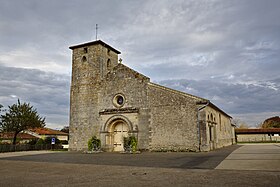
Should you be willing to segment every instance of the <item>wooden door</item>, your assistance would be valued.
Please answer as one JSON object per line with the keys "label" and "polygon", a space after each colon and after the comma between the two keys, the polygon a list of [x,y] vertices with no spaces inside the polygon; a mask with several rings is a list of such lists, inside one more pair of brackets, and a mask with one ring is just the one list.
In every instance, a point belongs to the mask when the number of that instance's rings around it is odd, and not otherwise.
{"label": "wooden door", "polygon": [[116,125],[114,129],[114,151],[118,152],[123,151],[124,151],[123,144],[123,137],[127,137],[128,135],[128,128],[126,124],[124,123],[120,123],[116,124]]}

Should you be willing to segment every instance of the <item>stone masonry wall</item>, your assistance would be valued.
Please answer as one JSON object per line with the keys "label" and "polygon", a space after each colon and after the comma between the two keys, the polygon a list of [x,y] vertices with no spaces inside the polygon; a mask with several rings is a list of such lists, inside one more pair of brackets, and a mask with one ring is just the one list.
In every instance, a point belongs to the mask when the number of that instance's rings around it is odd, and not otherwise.
{"label": "stone masonry wall", "polygon": [[238,134],[237,137],[237,142],[268,142],[273,141],[280,142],[280,135],[277,134],[273,136],[266,134]]}
{"label": "stone masonry wall", "polygon": [[231,125],[231,121],[230,118],[214,108],[207,106],[204,110],[205,132],[206,133],[202,133],[203,138],[204,140],[202,144],[203,149],[208,151],[209,149],[210,151],[210,137],[209,126],[212,126],[212,133],[213,139],[214,149],[223,147],[234,144],[235,142],[235,138],[233,130],[234,130]]}
{"label": "stone masonry wall", "polygon": [[99,103],[98,94],[102,89],[101,82],[107,72],[119,63],[117,62],[118,58],[117,55],[114,51],[110,51],[105,47],[99,44],[98,45],[94,45],[77,48],[73,49],[72,64],[72,76],[70,96],[70,123],[69,150],[87,150],[87,142],[89,138],[93,135],[99,136],[99,122],[98,124],[99,116]]}
{"label": "stone masonry wall", "polygon": [[182,94],[173,90],[160,86],[150,83],[148,89],[149,104],[151,111],[151,124],[150,129],[151,133],[150,142],[150,149],[154,151],[198,151],[199,149],[198,141],[196,104],[197,99],[186,94]]}
{"label": "stone masonry wall", "polygon": [[101,127],[105,122],[105,120],[116,115],[121,115],[128,118],[132,124],[135,130],[137,130],[138,146],[139,149],[148,149],[149,143],[149,122],[150,116],[148,107],[147,94],[147,83],[150,79],[129,68],[122,64],[118,64],[112,71],[108,73],[105,80],[102,85],[103,89],[99,96],[100,102],[100,111],[107,109],[116,109],[113,103],[113,99],[116,94],[122,94],[125,99],[125,104],[120,108],[124,109],[129,108],[134,108],[139,109],[139,112],[135,114],[127,114],[123,113],[113,114],[105,116],[101,116],[103,120],[99,122]]}

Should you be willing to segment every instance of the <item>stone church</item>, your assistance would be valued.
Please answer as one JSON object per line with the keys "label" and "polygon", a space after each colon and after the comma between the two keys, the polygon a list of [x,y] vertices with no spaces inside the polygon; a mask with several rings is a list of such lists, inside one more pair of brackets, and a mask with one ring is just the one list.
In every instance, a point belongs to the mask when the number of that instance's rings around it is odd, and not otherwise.
{"label": "stone church", "polygon": [[208,100],[197,96],[175,90],[150,82],[150,78],[126,66],[119,61],[118,57],[119,51],[100,40],[71,46],[72,54],[72,74],[70,100],[70,126],[69,149],[78,151],[87,149],[87,142],[93,136],[97,136],[101,141],[101,147],[103,151],[123,151],[123,137],[134,136],[138,139],[138,150],[161,151],[207,151],[230,145],[235,143],[235,139],[234,130],[231,124],[231,117]]}

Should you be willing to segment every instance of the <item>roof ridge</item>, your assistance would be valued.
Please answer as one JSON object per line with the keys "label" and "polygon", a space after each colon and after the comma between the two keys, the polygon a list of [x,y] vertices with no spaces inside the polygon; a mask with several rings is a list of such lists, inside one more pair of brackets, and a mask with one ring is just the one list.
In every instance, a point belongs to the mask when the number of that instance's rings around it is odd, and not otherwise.
{"label": "roof ridge", "polygon": [[209,100],[207,99],[193,95],[185,92],[181,91],[166,87],[167,86],[163,86],[152,82],[147,83],[152,86],[156,86],[155,87],[170,91],[174,93],[177,93],[181,95],[187,96],[195,99],[207,101]]}
{"label": "roof ridge", "polygon": [[74,45],[69,47],[69,49],[73,49],[72,50],[76,48],[89,46],[90,45],[100,44],[104,46],[117,53],[117,54],[121,54],[121,52],[109,45],[101,40],[95,40],[97,41],[93,41],[80,44]]}
{"label": "roof ridge", "polygon": [[134,73],[138,74],[148,79],[151,79],[149,77],[133,69],[122,63],[118,63],[118,65],[114,67],[114,69],[118,67],[122,66],[128,69]]}

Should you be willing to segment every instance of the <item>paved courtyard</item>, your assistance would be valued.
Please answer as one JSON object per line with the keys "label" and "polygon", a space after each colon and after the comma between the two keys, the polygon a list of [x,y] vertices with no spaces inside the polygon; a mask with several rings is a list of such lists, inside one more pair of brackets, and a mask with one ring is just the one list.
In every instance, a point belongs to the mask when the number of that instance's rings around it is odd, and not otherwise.
{"label": "paved courtyard", "polygon": [[0,186],[279,186],[280,176],[280,145],[273,144],[271,145],[236,145],[206,153],[152,153],[146,152],[139,154],[104,153],[96,154],[88,154],[73,152],[37,152],[3,153],[0,154]]}
{"label": "paved courtyard", "polygon": [[234,151],[224,160],[215,168],[217,169],[225,169],[246,170],[261,170],[276,171],[280,171],[280,144],[248,144],[250,145],[245,145]]}

